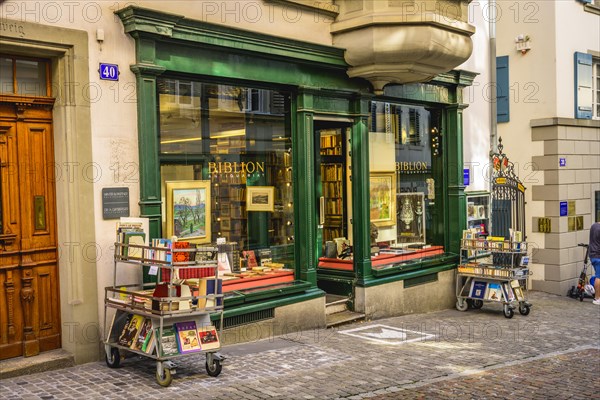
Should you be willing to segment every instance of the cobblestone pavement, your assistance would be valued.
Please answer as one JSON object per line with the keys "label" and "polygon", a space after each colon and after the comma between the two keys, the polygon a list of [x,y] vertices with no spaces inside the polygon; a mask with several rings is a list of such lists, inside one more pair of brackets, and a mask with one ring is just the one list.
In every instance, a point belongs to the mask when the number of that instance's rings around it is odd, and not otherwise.
{"label": "cobblestone pavement", "polygon": [[109,369],[104,362],[90,363],[66,369],[7,379],[0,381],[0,399],[103,399],[108,398],[181,399],[364,399],[434,399],[439,398],[484,399],[499,398],[532,399],[600,399],[600,308],[587,300],[583,302],[539,292],[530,292],[533,307],[528,317],[516,313],[512,319],[504,318],[499,304],[486,303],[482,309],[463,312],[452,310],[403,316],[343,326],[338,329],[307,331],[247,344],[225,347],[221,352],[227,356],[221,375],[213,379],[206,374],[203,355],[177,358],[177,372],[171,386],[163,389],[155,381],[155,361],[138,357],[126,358],[119,369]]}

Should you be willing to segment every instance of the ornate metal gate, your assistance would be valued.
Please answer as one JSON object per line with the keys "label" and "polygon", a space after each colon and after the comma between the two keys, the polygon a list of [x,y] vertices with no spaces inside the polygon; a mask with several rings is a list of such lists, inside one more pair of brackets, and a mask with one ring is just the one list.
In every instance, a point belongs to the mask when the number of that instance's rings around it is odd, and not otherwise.
{"label": "ornate metal gate", "polygon": [[510,230],[522,232],[522,240],[526,240],[525,235],[525,188],[515,173],[514,169],[514,165],[503,152],[502,138],[499,138],[498,153],[491,153],[491,159],[493,168],[492,173],[492,186],[491,195],[492,211],[491,232],[492,236],[502,236],[510,240]]}

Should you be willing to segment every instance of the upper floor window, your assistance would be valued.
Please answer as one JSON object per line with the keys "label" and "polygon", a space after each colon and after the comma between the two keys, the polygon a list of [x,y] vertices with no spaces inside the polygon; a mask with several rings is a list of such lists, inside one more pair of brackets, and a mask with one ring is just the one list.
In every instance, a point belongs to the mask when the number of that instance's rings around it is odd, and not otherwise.
{"label": "upper floor window", "polygon": [[11,94],[27,96],[50,96],[49,67],[49,63],[45,60],[15,57],[14,56],[0,55],[0,93],[5,94]]}

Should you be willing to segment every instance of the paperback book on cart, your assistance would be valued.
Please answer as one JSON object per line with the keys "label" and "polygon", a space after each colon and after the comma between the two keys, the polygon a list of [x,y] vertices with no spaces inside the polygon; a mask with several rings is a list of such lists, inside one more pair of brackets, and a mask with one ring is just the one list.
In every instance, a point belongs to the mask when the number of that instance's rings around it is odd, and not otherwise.
{"label": "paperback book on cart", "polygon": [[496,301],[502,301],[502,291],[501,284],[496,282],[489,282],[486,295],[486,299]]}
{"label": "paperback book on cart", "polygon": [[183,354],[193,352],[200,351],[201,349],[200,342],[198,338],[196,323],[193,320],[188,322],[183,322],[174,324],[179,352]]}
{"label": "paperback book on cart", "polygon": [[127,322],[124,327],[118,341],[119,345],[132,348],[138,336],[144,321],[144,317],[139,315],[130,315]]}
{"label": "paperback book on cart", "polygon": [[[161,356],[167,356],[179,354],[179,352],[176,338],[176,334],[175,330],[171,327],[163,327],[162,335],[160,339]],[[155,332],[155,336],[158,337],[160,333],[160,329],[156,327]]]}
{"label": "paperback book on cart", "polygon": [[198,328],[198,334],[200,341],[201,348],[205,351],[209,350],[220,349],[220,344],[217,332],[215,326],[206,326]]}
{"label": "paperback book on cart", "polygon": [[484,299],[486,293],[487,283],[488,282],[483,281],[479,281],[473,280],[471,286],[470,297],[478,299]]}

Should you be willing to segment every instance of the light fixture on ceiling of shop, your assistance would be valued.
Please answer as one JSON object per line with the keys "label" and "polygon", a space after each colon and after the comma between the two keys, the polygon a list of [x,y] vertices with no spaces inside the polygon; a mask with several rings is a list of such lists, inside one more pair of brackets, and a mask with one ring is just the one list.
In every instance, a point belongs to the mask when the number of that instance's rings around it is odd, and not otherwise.
{"label": "light fixture on ceiling of shop", "polygon": [[189,142],[200,141],[203,139],[200,137],[194,137],[196,138],[177,139],[165,140],[161,140],[160,144],[169,144],[178,143]]}
{"label": "light fixture on ceiling of shop", "polygon": [[237,129],[233,130],[229,130],[215,133],[210,135],[211,140],[212,139],[221,138],[232,137],[241,136],[245,136],[245,129]]}

